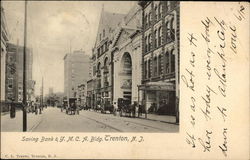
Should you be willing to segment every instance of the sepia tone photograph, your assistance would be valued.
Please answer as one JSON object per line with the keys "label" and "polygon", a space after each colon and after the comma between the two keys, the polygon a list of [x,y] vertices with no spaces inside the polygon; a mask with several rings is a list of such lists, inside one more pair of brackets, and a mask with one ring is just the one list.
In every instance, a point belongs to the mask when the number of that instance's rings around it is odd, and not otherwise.
{"label": "sepia tone photograph", "polygon": [[179,100],[180,94],[179,84],[180,20],[180,3],[175,1],[46,1],[1,1],[1,132],[122,132],[179,133]]}

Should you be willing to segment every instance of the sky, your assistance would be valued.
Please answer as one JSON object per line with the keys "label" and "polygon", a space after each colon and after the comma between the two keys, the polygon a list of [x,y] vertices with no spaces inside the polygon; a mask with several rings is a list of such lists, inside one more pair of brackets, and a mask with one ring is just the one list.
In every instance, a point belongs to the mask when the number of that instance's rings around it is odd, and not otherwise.
{"label": "sky", "polygon": [[[42,76],[44,79],[44,93],[47,94],[50,87],[52,87],[55,92],[63,92],[64,84],[64,73],[63,58],[70,50],[70,45],[72,51],[82,49],[87,54],[91,55],[91,50],[94,45],[96,37],[100,15],[103,6],[105,11],[117,13],[127,13],[132,6],[135,5],[135,2],[127,1],[108,1],[104,2],[100,1],[29,1],[27,9],[27,47],[33,48],[33,78],[36,82],[35,90],[35,94],[39,96],[42,83]],[[16,44],[23,45],[24,21],[24,1],[1,1],[3,7],[5,12],[8,30],[10,34],[10,42]]]}

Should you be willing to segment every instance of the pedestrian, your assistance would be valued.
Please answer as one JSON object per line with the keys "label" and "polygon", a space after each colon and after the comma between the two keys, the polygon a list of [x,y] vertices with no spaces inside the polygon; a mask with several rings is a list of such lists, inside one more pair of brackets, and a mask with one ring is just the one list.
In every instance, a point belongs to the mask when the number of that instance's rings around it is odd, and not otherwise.
{"label": "pedestrian", "polygon": [[135,100],[134,103],[132,106],[132,114],[133,118],[135,118],[136,110],[137,102]]}

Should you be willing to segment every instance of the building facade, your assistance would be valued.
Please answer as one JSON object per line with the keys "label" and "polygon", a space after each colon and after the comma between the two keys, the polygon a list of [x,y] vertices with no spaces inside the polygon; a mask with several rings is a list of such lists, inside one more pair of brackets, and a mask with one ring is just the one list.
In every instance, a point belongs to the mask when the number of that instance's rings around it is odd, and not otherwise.
{"label": "building facade", "polygon": [[1,71],[0,69],[1,75],[1,96],[0,103],[1,101],[1,106],[4,106],[5,98],[5,83],[6,63],[6,56],[7,50],[6,52],[7,45],[8,39],[9,41],[9,36],[7,27],[5,15],[3,7],[1,5]]}
{"label": "building facade", "polygon": [[112,103],[113,90],[112,81],[112,65],[111,46],[113,38],[114,37],[112,37],[115,31],[117,25],[125,15],[123,14],[113,13],[107,12],[102,9],[101,15],[99,23],[97,35],[95,45],[92,52],[92,60],[93,72],[92,76],[93,90],[94,97],[92,97],[93,102],[93,106],[96,107],[97,104],[104,104],[111,105]]}
{"label": "building facade", "polygon": [[76,97],[78,85],[83,84],[87,84],[87,82],[89,75],[88,71],[89,67],[89,56],[82,51],[81,50],[79,51],[75,51],[72,53],[66,54],[64,58],[64,93],[67,98],[74,97]]}
{"label": "building facade", "polygon": [[132,103],[136,101],[137,102],[139,97],[138,92],[137,86],[141,84],[141,58],[142,54],[141,43],[142,38],[141,33],[142,20],[141,17],[142,11],[140,5],[135,5],[126,15],[118,26],[116,32],[114,33],[114,37],[112,45],[112,53],[113,75],[113,103],[115,107],[117,107],[118,99],[123,98],[128,100]]}
{"label": "building facade", "polygon": [[[6,88],[5,90],[6,100],[10,101],[14,100],[16,102],[22,103],[23,99],[23,46],[16,45],[11,43],[7,43],[7,51],[6,72]],[[26,74],[27,98],[27,102],[29,103],[35,99],[34,97],[35,95],[34,94],[35,82],[32,77],[33,67],[33,54],[31,49],[27,47],[26,52],[26,66],[27,66],[26,70]]]}
{"label": "building facade", "polygon": [[142,85],[140,85],[138,89],[142,92],[143,97],[141,103],[145,105],[147,110],[154,110],[162,113],[160,114],[174,115],[178,114],[179,86],[179,19],[180,9],[179,2],[173,1],[144,1],[138,3],[142,8],[142,76]]}
{"label": "building facade", "polygon": [[87,86],[86,88],[86,83],[82,84],[79,84],[77,87],[77,92],[76,96],[77,100],[77,104],[81,106],[85,106],[86,104],[87,90],[86,91]]}

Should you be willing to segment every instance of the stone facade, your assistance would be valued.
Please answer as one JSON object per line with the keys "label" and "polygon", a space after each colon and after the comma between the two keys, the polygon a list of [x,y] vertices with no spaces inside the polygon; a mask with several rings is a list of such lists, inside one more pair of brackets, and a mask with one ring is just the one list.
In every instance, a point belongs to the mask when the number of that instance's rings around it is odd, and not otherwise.
{"label": "stone facade", "polygon": [[125,15],[121,14],[106,12],[103,8],[101,15],[98,28],[97,36],[94,48],[93,47],[92,58],[92,64],[93,70],[92,68],[93,73],[92,75],[93,91],[94,97],[92,97],[94,103],[92,104],[95,108],[98,104],[104,104],[111,105],[112,101],[113,92],[112,79],[113,72],[112,65],[111,46],[113,38],[113,34],[115,30],[116,27],[120,21]]}
{"label": "stone facade", "polygon": [[113,72],[113,88],[114,86],[113,93],[114,91],[113,102],[114,106],[117,107],[118,98],[125,98],[130,100],[131,102],[138,101],[138,85],[141,84],[141,58],[142,54],[141,45],[141,7],[137,5],[131,9],[117,28],[117,31],[114,35],[114,40],[112,44],[112,52],[114,69]]}

